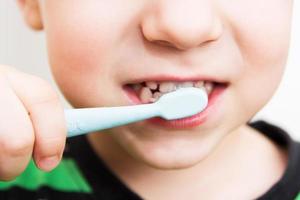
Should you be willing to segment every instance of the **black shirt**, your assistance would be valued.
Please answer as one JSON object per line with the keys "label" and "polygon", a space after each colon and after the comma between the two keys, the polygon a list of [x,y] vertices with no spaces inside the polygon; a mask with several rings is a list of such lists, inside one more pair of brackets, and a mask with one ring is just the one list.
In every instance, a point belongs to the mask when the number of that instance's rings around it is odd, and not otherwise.
{"label": "black shirt", "polygon": [[[60,165],[50,173],[43,172],[37,169],[32,161],[23,174],[15,180],[10,182],[0,182],[0,200],[21,200],[19,199],[38,200],[90,200],[141,200],[142,198],[137,194],[130,190],[105,164],[94,152],[84,136],[69,138],[65,149],[64,158]],[[265,135],[280,146],[288,150],[288,161],[286,170],[280,180],[276,183],[264,194],[257,200],[286,200],[295,199],[300,200],[300,168],[300,143],[295,141],[284,131],[280,128],[262,121],[257,121],[249,125]]]}

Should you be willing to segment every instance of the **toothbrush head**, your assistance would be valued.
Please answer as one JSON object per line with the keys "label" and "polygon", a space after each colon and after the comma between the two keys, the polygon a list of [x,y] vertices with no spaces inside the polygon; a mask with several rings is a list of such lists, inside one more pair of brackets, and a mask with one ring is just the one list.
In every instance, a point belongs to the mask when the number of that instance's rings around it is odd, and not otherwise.
{"label": "toothbrush head", "polygon": [[159,106],[160,114],[160,116],[164,118],[164,119],[171,120],[183,118],[191,116],[196,114],[204,110],[206,107],[208,103],[208,99],[206,91],[203,89],[191,87],[187,87],[189,88],[181,88],[173,92],[168,93],[160,97],[158,101],[154,103]]}

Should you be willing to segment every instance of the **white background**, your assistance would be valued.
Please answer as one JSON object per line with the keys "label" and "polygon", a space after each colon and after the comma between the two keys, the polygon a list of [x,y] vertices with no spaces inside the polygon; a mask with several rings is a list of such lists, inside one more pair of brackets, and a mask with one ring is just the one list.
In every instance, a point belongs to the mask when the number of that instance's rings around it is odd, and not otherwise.
{"label": "white background", "polygon": [[[29,73],[37,75],[52,82],[55,85],[51,77],[48,65],[46,47],[45,41],[43,33],[37,33],[30,30],[25,24],[14,0],[0,0],[0,64],[9,64]],[[299,75],[300,58],[300,1],[294,1],[294,16],[291,46],[287,69],[282,82],[279,88],[273,98],[262,111],[258,113],[255,119],[264,119],[270,122],[277,124],[289,132],[296,139],[300,140],[300,122],[299,118],[300,112],[300,79]],[[68,106],[66,101],[64,105]]]}

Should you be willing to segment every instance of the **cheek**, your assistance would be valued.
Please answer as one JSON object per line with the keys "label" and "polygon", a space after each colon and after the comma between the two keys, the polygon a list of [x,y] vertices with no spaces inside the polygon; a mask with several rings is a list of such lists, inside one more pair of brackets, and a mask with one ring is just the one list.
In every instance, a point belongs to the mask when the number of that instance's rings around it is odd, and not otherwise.
{"label": "cheek", "polygon": [[61,0],[60,3],[51,1],[47,1],[45,16],[45,26],[51,58],[58,62],[67,62],[68,66],[79,73],[85,73],[87,66],[91,73],[95,72],[100,66],[104,68],[114,61],[114,57],[113,52],[117,52],[118,48],[131,28],[130,26],[137,11],[138,7],[134,7],[129,4],[127,5],[121,0],[102,1],[88,0],[84,1],[80,0]]}
{"label": "cheek", "polygon": [[[112,53],[114,48],[116,48],[114,44],[118,36],[112,33],[118,32],[109,25],[112,21],[106,20],[111,13],[105,13],[105,8],[96,12],[95,8],[90,8],[88,3],[84,4],[85,8],[68,3],[68,1],[63,1],[59,4],[48,1],[48,11],[45,16],[46,24],[45,30],[47,34],[47,38],[50,62],[53,74],[55,79],[62,91],[73,104],[78,105],[84,102],[85,106],[94,104],[92,96],[96,96],[95,101],[99,102],[100,95],[97,95],[97,92],[105,93],[106,89],[109,89],[109,80],[113,80],[114,74],[111,66],[114,59]],[[58,5],[54,8],[54,4]],[[78,2],[79,5],[83,4]]]}
{"label": "cheek", "polygon": [[[105,44],[92,44],[88,38],[83,35],[87,35],[82,32],[77,32],[72,29],[68,30],[64,28],[64,32],[58,31],[56,32],[52,30],[48,35],[49,49],[49,57],[53,75],[58,85],[69,100],[76,104],[82,104],[79,102],[84,101],[85,97],[94,95],[96,89],[103,90],[106,78],[110,73],[105,62],[107,55],[103,49],[105,49]],[[80,94],[80,96],[75,96]]]}
{"label": "cheek", "polygon": [[82,18],[78,18],[73,15],[70,17],[65,17],[60,20],[55,18],[59,16],[55,15],[54,17],[50,17],[46,28],[50,59],[53,63],[52,67],[56,70],[69,70],[75,73],[82,74],[88,73],[92,74],[99,69],[99,66],[105,66],[104,61],[107,61],[112,43],[112,38],[108,38],[108,34],[96,29],[97,25],[93,24],[93,21],[83,17]]}
{"label": "cheek", "polygon": [[[253,114],[263,107],[273,95],[281,80],[285,66],[287,58],[289,46],[292,8],[292,2],[279,0],[272,1],[268,0],[261,2],[257,0],[248,2],[249,6],[243,5],[232,5],[227,10],[231,12],[227,14],[233,23],[234,34],[236,42],[239,46],[242,55],[244,59],[244,63],[242,72],[236,80],[233,85],[239,99],[239,104],[243,112],[248,114]],[[242,3],[248,3],[246,1],[242,1]],[[242,12],[244,17],[237,17],[242,15]]]}
{"label": "cheek", "polygon": [[236,41],[239,46],[247,64],[260,68],[267,65],[272,65],[275,63],[282,63],[282,59],[285,60],[286,54],[289,43],[291,21],[292,9],[292,2],[283,0],[264,0],[263,2],[256,0],[249,1],[245,0],[238,3],[227,5],[226,11],[232,27]]}
{"label": "cheek", "polygon": [[[121,0],[102,1],[88,0],[84,1],[80,0],[61,0],[60,3],[53,1],[46,1],[44,20],[49,52],[49,56],[53,74],[55,79],[65,96],[70,100],[73,105],[82,105],[84,101],[85,106],[91,106],[103,102],[108,102],[110,96],[102,95],[107,91],[115,89],[113,84],[118,76],[117,72],[120,71],[118,63],[118,53],[124,39],[130,30],[133,30],[129,26],[136,13],[139,9],[139,3],[135,4],[126,4]],[[85,99],[81,96],[88,96],[91,97],[92,95],[96,98],[91,98]]]}

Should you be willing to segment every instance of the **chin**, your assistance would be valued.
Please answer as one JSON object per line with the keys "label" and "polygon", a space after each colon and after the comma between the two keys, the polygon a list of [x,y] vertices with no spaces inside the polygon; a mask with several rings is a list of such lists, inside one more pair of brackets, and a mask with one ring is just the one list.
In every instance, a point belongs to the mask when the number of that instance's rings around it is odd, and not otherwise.
{"label": "chin", "polygon": [[204,148],[206,149],[199,148],[196,152],[194,148],[185,147],[184,149],[182,148],[168,148],[167,146],[163,148],[157,147],[146,152],[139,152],[142,153],[140,157],[144,163],[154,168],[165,170],[180,169],[184,169],[192,167],[196,165],[205,159],[211,150],[211,149]]}
{"label": "chin", "polygon": [[128,154],[136,160],[145,164],[153,168],[164,170],[183,169],[192,167],[196,165],[200,162],[204,160],[213,150],[217,142],[217,141],[210,140],[213,138],[185,138],[187,139],[173,137],[167,138],[158,138],[150,140],[143,140],[139,138],[135,138],[136,140],[125,139],[123,134],[122,139],[118,141],[124,149],[128,152]]}
{"label": "chin", "polygon": [[196,154],[192,152],[191,151],[189,156],[179,155],[173,152],[169,152],[164,155],[152,155],[146,154],[148,155],[142,155],[142,157],[138,158],[140,160],[145,164],[153,168],[159,169],[162,170],[171,170],[186,169],[195,166],[205,158],[207,154],[199,155],[194,155]]}

